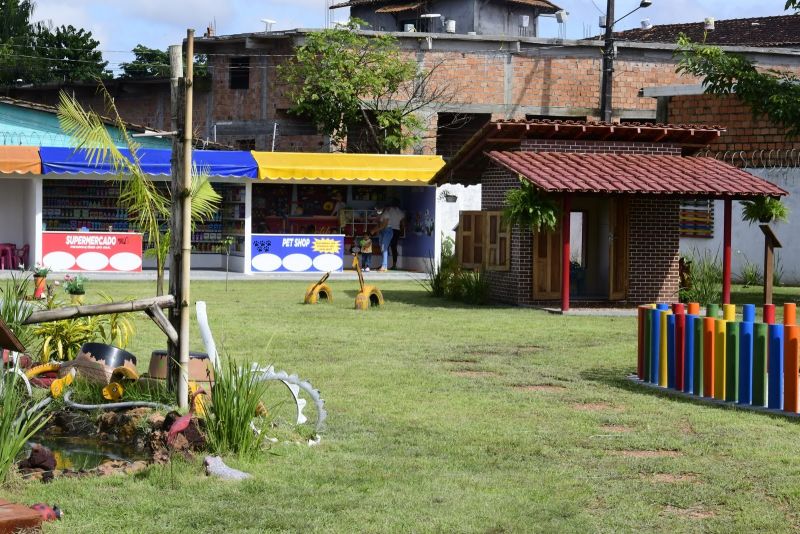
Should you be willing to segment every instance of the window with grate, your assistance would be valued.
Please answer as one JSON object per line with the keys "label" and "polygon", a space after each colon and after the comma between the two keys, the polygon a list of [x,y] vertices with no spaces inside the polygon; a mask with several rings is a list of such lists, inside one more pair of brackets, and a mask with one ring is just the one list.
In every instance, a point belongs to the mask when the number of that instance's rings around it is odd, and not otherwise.
{"label": "window with grate", "polygon": [[680,237],[703,238],[714,238],[714,200],[686,200],[681,203],[680,210]]}

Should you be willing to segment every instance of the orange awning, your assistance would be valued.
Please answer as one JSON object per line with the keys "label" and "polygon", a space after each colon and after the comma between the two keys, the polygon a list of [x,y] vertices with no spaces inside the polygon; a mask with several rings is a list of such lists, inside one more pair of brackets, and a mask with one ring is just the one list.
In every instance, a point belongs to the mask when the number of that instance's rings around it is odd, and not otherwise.
{"label": "orange awning", "polygon": [[19,173],[24,173],[41,174],[41,163],[38,147],[20,146],[0,146],[0,173],[6,174]]}

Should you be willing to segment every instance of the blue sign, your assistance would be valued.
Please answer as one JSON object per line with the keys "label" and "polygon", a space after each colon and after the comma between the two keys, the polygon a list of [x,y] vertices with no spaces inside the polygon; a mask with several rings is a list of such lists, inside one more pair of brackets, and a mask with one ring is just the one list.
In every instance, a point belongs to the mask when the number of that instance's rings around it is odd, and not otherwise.
{"label": "blue sign", "polygon": [[251,254],[250,263],[252,272],[339,272],[343,270],[344,235],[294,234],[254,234],[251,238]]}

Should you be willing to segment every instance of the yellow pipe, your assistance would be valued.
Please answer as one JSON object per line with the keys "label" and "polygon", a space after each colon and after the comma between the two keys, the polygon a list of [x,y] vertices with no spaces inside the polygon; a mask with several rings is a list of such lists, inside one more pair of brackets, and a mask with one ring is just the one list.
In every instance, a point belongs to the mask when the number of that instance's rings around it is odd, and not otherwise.
{"label": "yellow pipe", "polygon": [[667,354],[668,350],[667,321],[667,317],[673,313],[668,310],[663,310],[660,315],[660,355],[661,353],[659,364],[659,385],[662,387],[668,387],[668,359]]}
{"label": "yellow pipe", "polygon": [[736,306],[733,304],[723,304],[723,319],[730,322],[735,321],[736,317]]}

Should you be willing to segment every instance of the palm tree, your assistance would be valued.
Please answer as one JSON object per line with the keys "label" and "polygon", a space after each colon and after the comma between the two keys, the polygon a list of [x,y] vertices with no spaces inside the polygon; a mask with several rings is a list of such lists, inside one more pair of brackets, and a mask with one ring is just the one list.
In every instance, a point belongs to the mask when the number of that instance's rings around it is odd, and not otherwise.
{"label": "palm tree", "polygon": [[[169,219],[173,199],[162,193],[142,169],[138,151],[141,147],[129,134],[107,89],[100,82],[100,91],[105,101],[106,109],[118,131],[117,139],[108,128],[104,119],[94,111],[84,109],[74,97],[62,91],[59,97],[58,116],[61,127],[73,140],[76,148],[84,148],[87,152],[87,158],[92,164],[109,163],[114,167],[116,181],[120,188],[119,205],[127,210],[131,221],[143,234],[149,249],[155,251],[157,274],[157,295],[163,294],[165,264],[169,249],[169,231],[162,232],[161,221]],[[221,197],[212,187],[205,172],[192,167],[191,211],[192,223],[201,223],[213,217],[218,210]],[[130,159],[121,152],[119,144],[130,151]]]}

